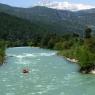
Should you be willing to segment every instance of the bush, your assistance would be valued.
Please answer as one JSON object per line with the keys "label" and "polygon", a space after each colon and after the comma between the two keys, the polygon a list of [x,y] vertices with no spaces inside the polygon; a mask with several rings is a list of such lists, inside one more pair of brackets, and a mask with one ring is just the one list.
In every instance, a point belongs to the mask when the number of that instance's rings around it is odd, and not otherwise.
{"label": "bush", "polygon": [[94,59],[95,55],[90,52],[86,46],[81,46],[79,50],[78,55],[79,65],[82,67],[80,68],[84,67],[93,66],[94,64],[95,59],[94,61]]}

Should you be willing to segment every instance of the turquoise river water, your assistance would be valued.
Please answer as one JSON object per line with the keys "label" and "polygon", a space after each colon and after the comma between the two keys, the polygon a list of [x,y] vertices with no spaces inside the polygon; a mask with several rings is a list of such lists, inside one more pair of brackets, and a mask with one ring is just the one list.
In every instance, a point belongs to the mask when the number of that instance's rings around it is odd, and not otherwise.
{"label": "turquoise river water", "polygon": [[[74,64],[72,64],[68,61],[61,57],[56,55],[56,51],[52,51],[44,49],[27,47],[19,47],[17,48],[8,48],[6,51],[6,64],[2,65],[0,68],[0,95],[95,95],[95,75],[88,74],[88,75],[83,74],[85,75],[79,73],[78,70],[79,69],[78,65]],[[25,74],[22,73],[23,68],[27,68],[29,69],[29,73]]]}

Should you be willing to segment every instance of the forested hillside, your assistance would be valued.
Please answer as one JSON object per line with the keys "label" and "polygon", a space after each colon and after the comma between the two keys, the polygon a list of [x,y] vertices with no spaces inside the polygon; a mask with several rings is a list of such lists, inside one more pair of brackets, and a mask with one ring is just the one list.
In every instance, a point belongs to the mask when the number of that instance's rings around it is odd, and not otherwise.
{"label": "forested hillside", "polygon": [[[45,7],[39,6],[28,8],[19,8],[8,6],[9,5],[0,4],[0,11],[5,13],[9,13],[8,14],[16,16],[21,18],[26,19],[32,22],[32,23],[36,23],[39,27],[39,24],[43,26],[43,25],[48,26],[45,28],[52,32],[54,32],[58,34],[69,33],[76,32],[82,34],[82,33],[84,29],[87,25],[94,25],[94,21],[95,17],[93,15],[95,13],[88,13],[84,11],[74,12],[66,10],[58,10]],[[86,16],[89,15],[89,17]],[[90,22],[93,21],[93,23]],[[93,18],[91,17],[93,16]],[[88,18],[90,19],[87,19]]]}
{"label": "forested hillside", "polygon": [[[43,25],[39,23],[39,25],[35,23],[32,23],[26,20],[10,15],[1,12],[0,15],[0,39],[2,40],[9,41],[11,44],[12,47],[12,41],[14,45],[15,45],[15,44],[19,46],[20,45],[27,45],[28,43],[32,45],[32,44],[35,45],[39,45],[40,42],[41,44],[41,40],[42,42],[44,38],[46,39],[47,38],[50,37],[48,38],[53,37],[49,35],[55,35],[56,37],[56,34],[53,32],[52,27],[51,30],[49,29],[47,25]],[[45,35],[47,37],[45,38]],[[58,34],[57,37],[58,36],[59,36]],[[49,42],[49,39],[48,40]]]}

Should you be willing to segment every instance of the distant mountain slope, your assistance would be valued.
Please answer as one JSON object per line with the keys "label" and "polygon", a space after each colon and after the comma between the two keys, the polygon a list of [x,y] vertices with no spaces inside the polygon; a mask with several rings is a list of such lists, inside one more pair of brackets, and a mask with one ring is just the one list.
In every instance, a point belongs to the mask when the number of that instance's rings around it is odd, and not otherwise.
{"label": "distant mountain slope", "polygon": [[49,24],[45,24],[38,22],[40,23],[34,22],[36,23],[32,22],[31,22],[27,20],[21,18],[15,17],[17,16],[10,15],[6,13],[0,12],[0,39],[9,40],[15,41],[16,40],[27,40],[25,41],[30,40],[37,39],[37,40],[41,39],[44,35],[44,34],[49,33],[55,33],[53,34],[57,33],[59,35],[63,35],[64,33],[68,33],[64,30],[60,30],[62,29],[61,23],[60,25],[58,24],[59,25],[55,24],[51,24],[47,25]]}
{"label": "distant mountain slope", "polygon": [[64,33],[63,34],[67,32],[68,33],[76,32],[81,33],[82,33],[86,25],[94,26],[95,24],[95,9],[84,10],[82,11],[73,12],[65,10],[58,10],[45,7],[38,6],[30,8],[18,8],[7,6],[9,5],[0,4],[0,11],[3,12],[13,15],[17,16],[18,17],[26,19],[42,27],[43,27],[43,25],[47,26],[46,29],[47,30],[53,32],[55,32],[59,34],[62,33],[60,34]]}
{"label": "distant mountain slope", "polygon": [[45,29],[45,27],[41,28],[43,27],[37,25],[33,23],[31,23],[28,21],[14,16],[6,14],[7,13],[2,13],[1,11],[0,16],[0,39],[9,40],[27,40],[31,39],[29,40],[33,39],[36,35],[39,35],[41,37],[42,34],[43,36]]}
{"label": "distant mountain slope", "polygon": [[53,9],[52,9],[45,7],[38,6],[30,8],[19,8],[11,7],[6,5],[2,5],[1,3],[0,7],[0,11],[3,12],[15,15],[29,20],[34,21],[35,20],[37,21],[41,21],[45,22],[43,21],[47,22],[45,21],[50,22],[57,22],[57,21],[70,19],[72,18],[70,17],[75,18],[75,14],[74,16],[73,12],[67,11],[61,11]]}

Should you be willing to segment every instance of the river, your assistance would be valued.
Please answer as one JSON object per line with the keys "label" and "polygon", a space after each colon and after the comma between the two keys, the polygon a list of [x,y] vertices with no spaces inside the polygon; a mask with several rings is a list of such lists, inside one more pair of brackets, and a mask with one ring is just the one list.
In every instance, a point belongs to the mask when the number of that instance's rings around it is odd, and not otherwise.
{"label": "river", "polygon": [[[2,65],[0,68],[0,95],[95,95],[95,75],[87,74],[89,75],[81,74],[78,71],[79,68],[77,64],[73,64],[61,57],[56,55],[56,51],[51,51],[49,50],[31,47],[19,47],[17,48],[8,48],[6,51],[6,64]],[[29,73],[25,74],[22,73],[23,68],[27,68],[29,69]]]}

